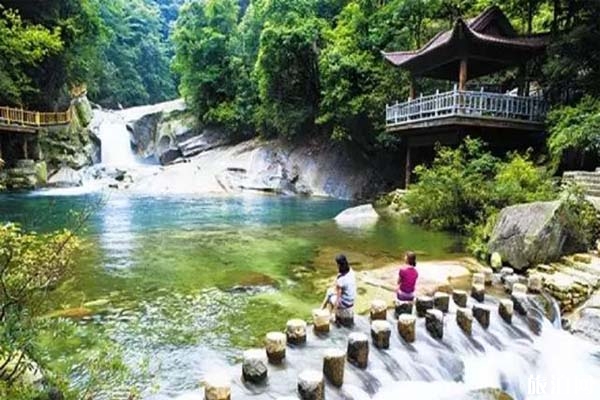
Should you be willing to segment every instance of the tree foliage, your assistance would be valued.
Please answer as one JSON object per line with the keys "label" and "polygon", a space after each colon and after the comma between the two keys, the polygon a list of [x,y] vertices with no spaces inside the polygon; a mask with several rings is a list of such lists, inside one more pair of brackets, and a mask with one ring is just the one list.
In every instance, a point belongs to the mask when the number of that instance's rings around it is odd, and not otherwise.
{"label": "tree foliage", "polygon": [[[0,61],[0,103],[11,105],[17,104],[40,109],[62,107],[68,102],[70,87],[86,84],[93,100],[105,106],[127,106],[159,101],[175,97],[175,79],[169,67],[171,50],[168,37],[171,25],[177,14],[179,0],[168,1],[150,0],[117,0],[108,2],[97,0],[49,0],[41,8],[38,3],[11,0],[4,2],[6,8],[0,14],[0,49],[4,50]],[[37,46],[38,51],[31,51]]]}
{"label": "tree foliage", "polygon": [[567,151],[571,151],[579,153],[579,159],[583,161],[586,154],[600,156],[600,99],[586,96],[577,105],[560,107],[550,112],[548,116],[550,135],[548,141],[548,147],[555,161],[559,162]]}
{"label": "tree foliage", "polygon": [[42,304],[49,290],[67,277],[73,264],[73,255],[80,243],[73,233],[65,230],[48,234],[26,233],[16,224],[6,224],[0,227],[0,380],[10,384],[18,379],[31,366],[30,362],[38,360],[35,340],[37,320]]}
{"label": "tree foliage", "polygon": [[60,38],[61,30],[57,27],[51,30],[37,24],[29,24],[23,21],[18,13],[0,5],[0,52],[2,56],[0,60],[0,98],[12,105],[21,105],[26,95],[37,94],[38,91],[33,82],[26,72],[28,68],[36,67],[48,56],[59,52],[62,48],[63,44]]}

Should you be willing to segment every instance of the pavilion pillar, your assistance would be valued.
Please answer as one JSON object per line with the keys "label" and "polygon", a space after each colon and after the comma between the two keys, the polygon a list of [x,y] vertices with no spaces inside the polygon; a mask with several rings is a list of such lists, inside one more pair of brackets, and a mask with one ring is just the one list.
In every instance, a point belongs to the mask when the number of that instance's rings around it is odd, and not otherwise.
{"label": "pavilion pillar", "polygon": [[28,159],[28,141],[26,137],[24,137],[23,142],[23,155],[24,159]]}
{"label": "pavilion pillar", "polygon": [[468,74],[467,67],[467,59],[463,57],[460,61],[459,74],[459,81],[458,90],[463,91],[466,89],[467,75]]}
{"label": "pavilion pillar", "polygon": [[405,163],[405,183],[404,188],[407,189],[410,183],[411,173],[412,168],[411,163],[411,149],[410,145],[407,140],[406,146]]}
{"label": "pavilion pillar", "polygon": [[416,81],[415,77],[411,72],[410,76],[409,81],[410,79],[409,94],[409,100],[412,100],[416,98]]}

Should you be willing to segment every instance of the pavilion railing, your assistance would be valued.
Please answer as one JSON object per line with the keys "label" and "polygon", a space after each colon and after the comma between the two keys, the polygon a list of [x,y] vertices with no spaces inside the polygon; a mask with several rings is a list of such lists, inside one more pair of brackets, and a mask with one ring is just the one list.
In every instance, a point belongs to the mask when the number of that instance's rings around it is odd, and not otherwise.
{"label": "pavilion railing", "polygon": [[16,108],[4,107],[0,107],[0,123],[11,124],[26,126],[41,126],[60,125],[69,123],[71,120],[71,108],[62,112],[44,112],[30,111]]}
{"label": "pavilion railing", "polygon": [[453,116],[512,120],[528,122],[543,122],[547,109],[545,101],[540,97],[533,97],[517,96],[479,91],[460,91],[455,88],[454,90],[421,97],[405,102],[386,106],[386,126],[391,127],[411,123]]}

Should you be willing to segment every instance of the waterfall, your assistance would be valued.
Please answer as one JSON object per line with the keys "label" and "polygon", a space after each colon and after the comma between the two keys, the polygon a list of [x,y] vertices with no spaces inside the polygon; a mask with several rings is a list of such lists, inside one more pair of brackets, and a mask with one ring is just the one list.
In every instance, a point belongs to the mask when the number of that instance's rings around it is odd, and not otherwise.
{"label": "waterfall", "polygon": [[125,167],[136,165],[137,161],[132,151],[130,141],[130,134],[126,125],[126,121],[119,112],[96,111],[95,117],[98,121],[96,123],[96,130],[101,141],[101,163],[106,166]]}

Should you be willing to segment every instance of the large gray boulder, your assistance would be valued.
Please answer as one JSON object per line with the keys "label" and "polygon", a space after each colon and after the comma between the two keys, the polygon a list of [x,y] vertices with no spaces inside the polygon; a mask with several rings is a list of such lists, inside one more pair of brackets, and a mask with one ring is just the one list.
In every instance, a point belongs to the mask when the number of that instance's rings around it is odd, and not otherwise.
{"label": "large gray boulder", "polygon": [[488,244],[489,253],[497,252],[503,261],[509,264],[515,269],[522,270],[532,265],[554,261],[563,255],[563,249],[568,238],[567,229],[561,217],[561,201],[552,201],[550,202],[537,202],[517,205],[504,208],[501,211]]}

